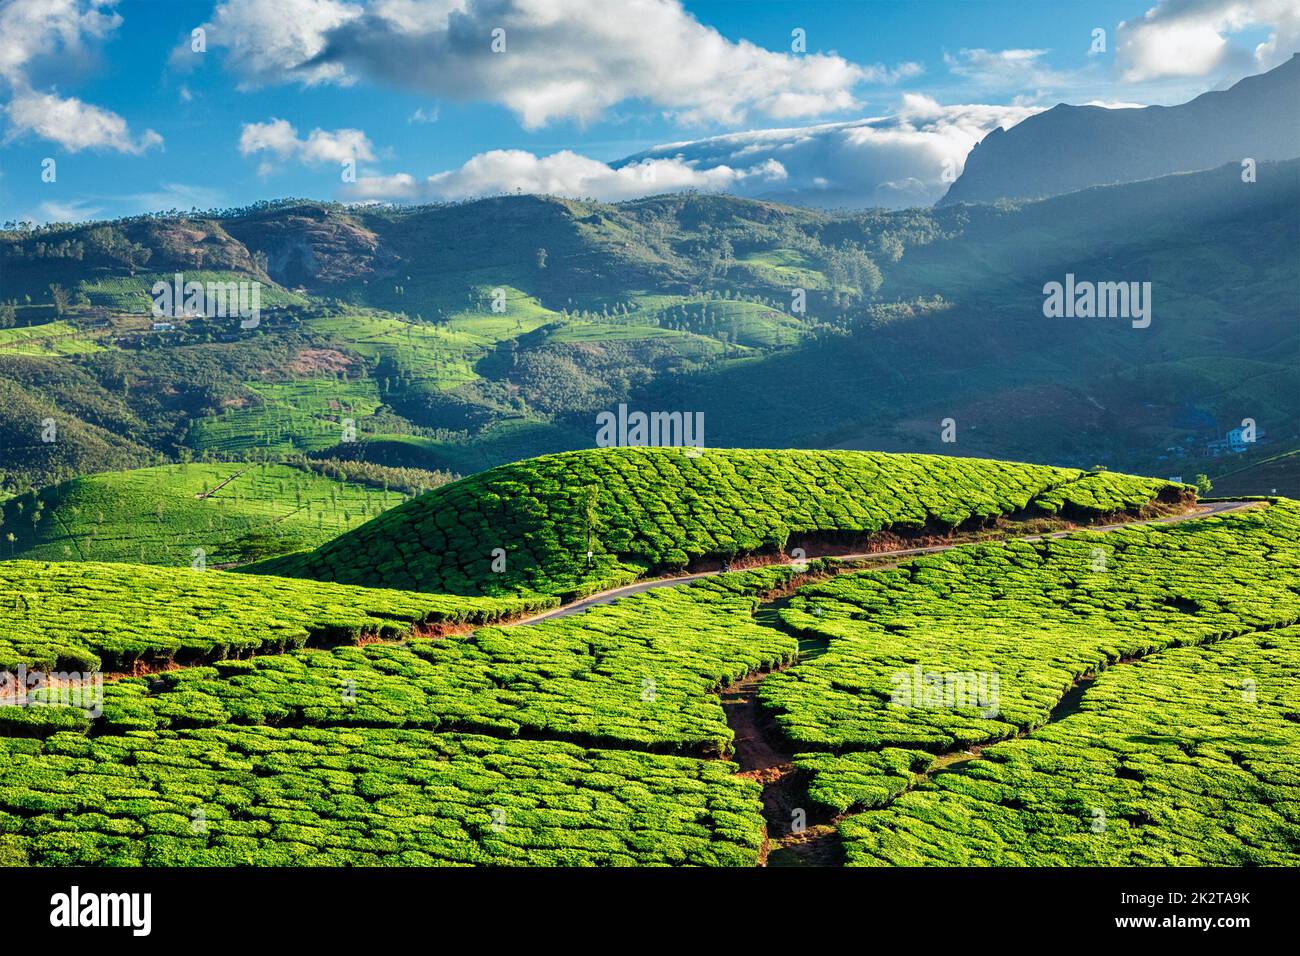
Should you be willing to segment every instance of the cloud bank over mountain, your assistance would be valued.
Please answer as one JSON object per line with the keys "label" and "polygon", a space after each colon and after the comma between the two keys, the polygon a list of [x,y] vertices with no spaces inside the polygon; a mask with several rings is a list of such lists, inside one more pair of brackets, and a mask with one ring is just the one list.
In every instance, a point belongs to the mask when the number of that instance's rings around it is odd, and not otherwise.
{"label": "cloud bank over mountain", "polygon": [[1010,127],[1038,111],[1034,106],[941,105],[929,97],[904,93],[898,111],[891,115],[815,126],[755,130],[662,145],[609,164],[565,150],[542,158],[524,150],[497,150],[479,154],[460,167],[420,179],[408,173],[362,178],[347,193],[353,200],[438,201],[514,192],[537,192],[614,201],[658,193],[694,189],[829,207],[902,207],[933,204],[959,174],[970,148],[993,128]]}

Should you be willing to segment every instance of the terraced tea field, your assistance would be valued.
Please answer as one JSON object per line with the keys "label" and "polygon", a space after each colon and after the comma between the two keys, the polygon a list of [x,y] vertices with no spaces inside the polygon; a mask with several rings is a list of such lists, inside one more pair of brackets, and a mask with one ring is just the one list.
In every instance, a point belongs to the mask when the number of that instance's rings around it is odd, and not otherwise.
{"label": "terraced tea field", "polygon": [[1294,756],[1300,749],[1300,627],[1247,633],[1212,646],[1181,647],[1103,672],[1088,687],[1079,707],[1026,738],[997,744],[952,772],[937,774],[883,808],[848,817],[840,826],[849,863],[864,865],[1047,865],[1052,866],[1297,865],[1300,849]]}
{"label": "terraced tea field", "polygon": [[48,671],[126,670],[134,666],[285,650],[315,642],[357,641],[367,637],[394,638],[422,625],[480,623],[547,606],[546,599],[474,598],[330,585],[289,579],[255,578],[222,572],[89,562],[2,561],[0,573],[0,670],[12,671],[21,666]]}
{"label": "terraced tea field", "polygon": [[850,545],[882,532],[941,535],[1015,515],[1046,515],[1088,520],[1161,502],[1180,502],[1183,487],[1157,480],[985,460],[848,452],[617,448],[546,456],[492,469],[451,484],[397,508],[310,553],[263,566],[266,573],[452,593],[590,593],[663,570],[683,569],[700,560],[729,561],[750,554],[828,541]]}
{"label": "terraced tea field", "polygon": [[516,741],[421,731],[247,728],[89,738],[61,733],[44,741],[0,738],[0,863],[19,865],[201,866],[512,865],[753,865],[759,857],[763,821],[754,808],[757,784],[735,777],[729,763],[659,756],[628,751],[592,750],[558,742]]}
{"label": "terraced tea field", "polygon": [[[1300,863],[1300,788],[1285,755],[1295,750],[1300,635],[1300,504],[1283,500],[1189,510],[1180,485],[1003,463],[901,456],[610,450],[542,459],[442,487],[388,513],[425,529],[468,514],[481,522],[573,508],[611,537],[618,519],[637,559],[589,584],[605,586],[655,571],[656,545],[716,557],[719,535],[775,536],[767,560],[793,540],[865,546],[871,566],[824,558],[728,572],[704,567],[692,581],[643,580],[613,604],[598,596],[552,616],[572,578],[551,541],[537,543],[539,569],[481,596],[375,588],[298,578],[96,564],[0,562],[12,606],[0,604],[1,666],[140,671],[108,680],[97,717],[69,706],[59,683],[29,692],[26,705],[0,707],[0,862],[21,865],[517,865],[996,864]],[[1068,527],[1058,537],[964,543],[945,536],[962,526],[998,533],[1110,515],[1129,520],[1101,531]],[[669,491],[694,467],[725,476],[684,507]],[[586,493],[591,483],[643,491],[621,510]],[[790,473],[815,477],[738,505],[755,485]]]}
{"label": "terraced tea field", "polygon": [[323,450],[347,441],[348,421],[352,423],[353,441],[360,421],[375,412],[381,403],[375,382],[367,379],[340,382],[332,378],[316,377],[283,382],[254,382],[244,386],[253,395],[244,405],[232,407],[220,414],[199,419],[194,422],[187,437],[188,445],[198,451],[211,450],[231,455],[255,451],[280,455]]}
{"label": "terraced tea field", "polygon": [[217,565],[248,561],[316,546],[406,500],[406,494],[323,476],[305,468],[275,464],[215,464],[189,463],[88,476],[12,498],[0,507],[0,538],[14,537],[0,542],[0,557],[55,561],[70,560],[111,561],[188,567],[196,563],[198,548],[202,563]]}

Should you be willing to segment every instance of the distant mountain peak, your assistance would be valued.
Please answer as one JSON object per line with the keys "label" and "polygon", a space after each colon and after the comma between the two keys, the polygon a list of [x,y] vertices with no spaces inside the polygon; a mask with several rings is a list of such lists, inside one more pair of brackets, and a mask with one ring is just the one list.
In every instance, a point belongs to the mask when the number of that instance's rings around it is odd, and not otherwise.
{"label": "distant mountain peak", "polygon": [[1298,53],[1267,73],[1244,78],[1226,90],[1209,91],[1184,104],[1122,109],[1060,104],[1024,120],[1008,131],[999,126],[971,150],[962,173],[937,205],[965,202],[989,202],[1001,199],[1038,199],[1095,186],[1148,179],[1170,174],[1212,168],[1249,157],[1258,161],[1290,159],[1300,155],[1300,60]]}

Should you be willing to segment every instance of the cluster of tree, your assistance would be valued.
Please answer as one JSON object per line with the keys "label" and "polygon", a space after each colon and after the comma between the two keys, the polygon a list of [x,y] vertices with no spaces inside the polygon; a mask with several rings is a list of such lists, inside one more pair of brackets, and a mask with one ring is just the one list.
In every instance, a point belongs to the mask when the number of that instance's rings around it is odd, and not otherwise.
{"label": "cluster of tree", "polygon": [[112,264],[124,266],[130,275],[134,275],[137,268],[143,267],[152,258],[152,250],[144,245],[131,241],[124,232],[106,225],[93,228],[86,235],[87,248],[99,258]]}
{"label": "cluster of tree", "polygon": [[372,462],[334,458],[315,459],[300,457],[286,460],[287,463],[324,476],[382,489],[386,492],[392,490],[411,495],[417,495],[455,480],[460,476],[446,471],[381,465]]}
{"label": "cluster of tree", "polygon": [[832,285],[838,289],[846,287],[855,290],[863,296],[870,296],[878,292],[883,280],[881,271],[862,246],[854,242],[844,244],[826,249],[823,257],[825,274]]}
{"label": "cluster of tree", "polygon": [[80,262],[84,257],[85,245],[81,239],[65,239],[59,242],[47,242],[41,238],[27,242],[18,242],[6,243],[3,248],[5,258],[22,259],[72,259]]}

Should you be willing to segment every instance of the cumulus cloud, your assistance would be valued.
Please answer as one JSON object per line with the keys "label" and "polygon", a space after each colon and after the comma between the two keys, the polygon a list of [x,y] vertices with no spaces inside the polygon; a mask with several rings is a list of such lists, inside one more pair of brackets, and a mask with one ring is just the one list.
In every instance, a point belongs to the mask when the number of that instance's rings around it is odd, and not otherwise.
{"label": "cumulus cloud", "polygon": [[907,93],[895,115],[815,126],[760,130],[662,145],[610,165],[566,150],[543,158],[521,150],[497,150],[477,155],[457,169],[422,178],[406,173],[361,179],[346,192],[349,199],[407,202],[454,200],[511,192],[533,192],[616,201],[647,195],[692,189],[827,206],[884,206],[893,208],[930,204],[943,195],[973,145],[996,126],[1010,127],[1038,110],[1031,107],[971,105],[943,106],[928,97]]}
{"label": "cumulus cloud", "polygon": [[754,112],[779,119],[822,115],[858,106],[853,90],[860,83],[890,83],[919,74],[919,64],[858,65],[832,53],[776,53],[744,40],[733,42],[691,16],[678,0],[433,0],[374,0],[367,6],[335,0],[222,0],[215,10],[209,42],[229,49],[228,63],[247,84],[349,82],[361,78],[450,99],[493,101],[507,106],[531,129],[560,118],[589,122],[616,103],[630,99],[645,100],[681,122],[739,123]]}
{"label": "cumulus cloud", "polygon": [[138,155],[151,147],[162,146],[162,137],[151,129],[136,137],[132,137],[126,121],[117,114],[86,103],[74,97],[63,98],[53,93],[39,93],[20,87],[4,110],[13,128],[8,137],[12,138],[19,131],[29,131],[46,140],[58,143],[70,152],[78,152],[85,149],[105,148]]}
{"label": "cumulus cloud", "polygon": [[[239,144],[240,154],[246,157],[261,153],[270,153],[283,162],[292,160],[313,165],[328,163],[338,164],[347,161],[371,161],[376,157],[373,146],[363,131],[355,129],[340,129],[331,131],[315,128],[304,138],[299,138],[297,128],[284,119],[273,118],[269,122],[243,124]],[[265,173],[271,171],[271,165],[263,163],[259,171]]]}
{"label": "cumulus cloud", "polygon": [[42,90],[32,79],[33,72],[52,71],[66,75],[88,58],[91,46],[109,37],[123,21],[115,11],[116,0],[0,0],[0,87],[7,89],[8,101],[2,108],[7,120],[6,141],[30,133],[75,152],[85,149],[106,149],[137,154],[162,143],[162,139],[153,129],[132,137],[127,122],[116,113],[71,97],[62,97],[52,88]]}
{"label": "cumulus cloud", "polygon": [[26,85],[27,69],[35,60],[57,57],[67,62],[87,54],[87,41],[102,41],[122,23],[122,17],[112,10],[117,0],[4,0],[0,5],[0,77],[14,85]]}
{"label": "cumulus cloud", "polygon": [[[226,48],[228,65],[240,75],[245,88],[282,82],[289,76],[305,85],[352,82],[342,63],[309,63],[323,51],[329,32],[362,16],[365,9],[358,4],[333,0],[223,0],[214,9],[212,19],[203,25],[210,45]],[[188,38],[173,54],[173,62],[185,60],[190,51]]]}
{"label": "cumulus cloud", "polygon": [[[1300,5],[1293,0],[1161,0],[1140,19],[1118,24],[1116,54],[1123,80],[1134,82],[1171,77],[1200,77],[1226,70],[1235,72],[1268,70],[1290,57],[1300,46]],[[1234,35],[1247,30],[1268,30],[1268,37],[1251,50],[1231,40]]]}

